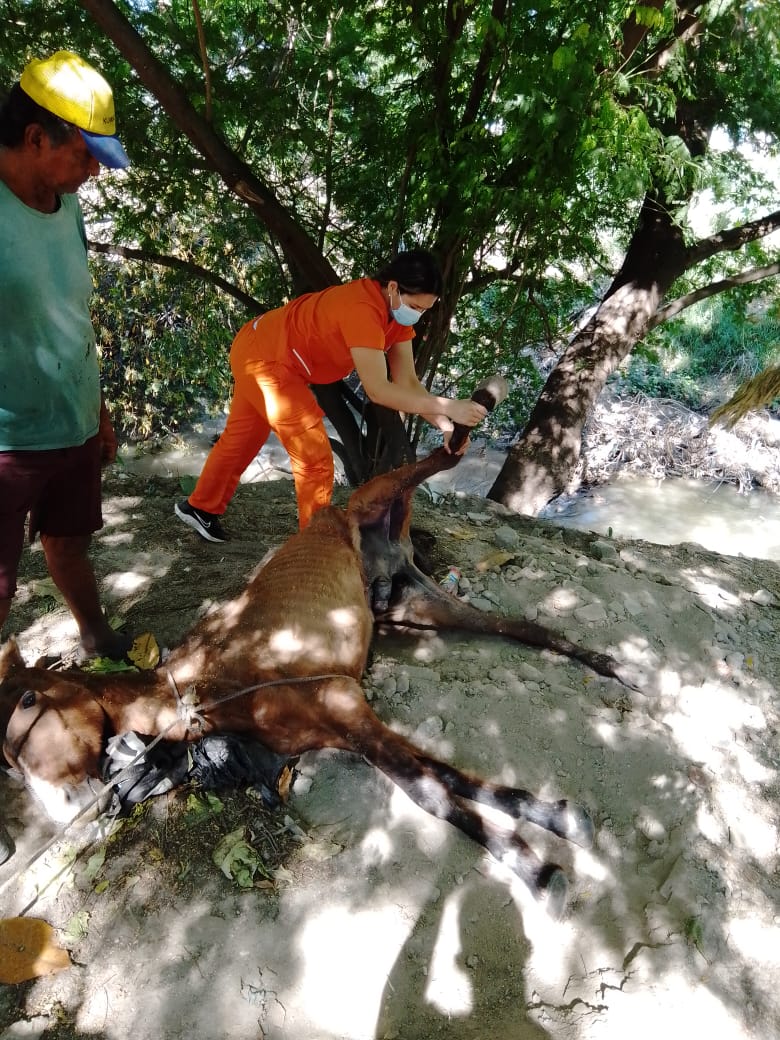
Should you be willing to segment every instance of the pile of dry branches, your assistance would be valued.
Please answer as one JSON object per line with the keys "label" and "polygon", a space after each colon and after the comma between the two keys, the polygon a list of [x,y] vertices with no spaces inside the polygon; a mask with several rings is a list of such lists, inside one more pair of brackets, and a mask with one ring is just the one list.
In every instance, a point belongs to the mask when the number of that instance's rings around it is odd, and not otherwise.
{"label": "pile of dry branches", "polygon": [[753,411],[755,405],[722,413],[734,417],[732,428],[710,424],[710,417],[697,414],[674,400],[648,398],[642,395],[629,398],[613,398],[603,395],[584,432],[582,483],[591,485],[605,483],[620,470],[655,478],[684,477],[734,484],[743,492],[757,486],[780,494],[780,421],[771,418],[766,411]]}

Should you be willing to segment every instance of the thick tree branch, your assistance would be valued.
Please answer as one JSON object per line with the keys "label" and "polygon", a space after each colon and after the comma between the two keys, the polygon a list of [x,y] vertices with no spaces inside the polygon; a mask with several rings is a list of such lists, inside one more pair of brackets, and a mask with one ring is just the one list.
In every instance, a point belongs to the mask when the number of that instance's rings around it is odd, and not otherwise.
{"label": "thick tree branch", "polygon": [[[636,13],[632,12],[630,17],[623,24],[621,44],[621,57],[623,65],[628,62],[645,38],[649,30],[649,26],[638,21]],[[644,7],[650,8],[660,11],[665,7],[665,0],[645,0]]]}
{"label": "thick tree branch", "polygon": [[[497,43],[497,37],[494,25],[491,25],[486,34],[476,67],[473,75],[472,82],[461,125],[468,127],[476,122],[483,100],[488,88],[488,77],[490,66],[496,51]],[[508,0],[493,0],[491,11],[491,18],[493,22],[503,25],[506,17]]]}
{"label": "thick tree branch", "polygon": [[339,282],[338,276],[312,240],[301,228],[273,193],[219,136],[209,124],[195,109],[184,90],[169,74],[164,64],[156,58],[134,27],[110,0],[80,0],[81,4],[134,68],[141,82],[160,102],[177,127],[183,132],[231,191],[244,201],[279,242],[292,269],[296,291],[320,289]]}
{"label": "thick tree branch", "polygon": [[92,251],[110,255],[117,255],[131,260],[150,263],[183,271],[216,286],[246,306],[252,314],[258,314],[266,309],[254,298],[226,279],[211,271],[191,261],[168,255],[154,253],[113,244],[88,240],[88,246]]}
{"label": "thick tree branch", "polygon": [[212,102],[211,74],[205,38],[205,34],[202,16],[198,0],[192,0],[193,10],[195,17],[199,47],[204,73],[205,95],[205,118],[208,123],[212,122],[213,107]]}
{"label": "thick tree branch", "polygon": [[742,272],[700,288],[684,295],[657,310],[656,314],[648,321],[648,330],[674,317],[685,309],[702,300],[712,297],[735,287],[774,277],[780,274],[780,261],[770,265]]}
{"label": "thick tree branch", "polygon": [[[650,77],[658,76],[664,71],[676,50],[683,43],[687,43],[702,31],[703,25],[696,12],[701,7],[701,3],[696,0],[687,0],[678,4],[678,16],[672,34],[664,40],[660,41],[652,53],[631,71]],[[662,8],[665,4],[653,2],[642,5]]]}
{"label": "thick tree branch", "polygon": [[736,227],[722,230],[711,236],[700,240],[688,250],[688,258],[687,267],[691,267],[700,262],[722,252],[737,250],[746,244],[762,238],[780,229],[780,209],[757,219]]}

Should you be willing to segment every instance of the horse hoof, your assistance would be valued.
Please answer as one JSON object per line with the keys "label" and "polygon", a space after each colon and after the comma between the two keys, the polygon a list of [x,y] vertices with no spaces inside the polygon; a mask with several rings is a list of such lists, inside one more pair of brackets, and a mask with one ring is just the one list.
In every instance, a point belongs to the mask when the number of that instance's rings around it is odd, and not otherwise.
{"label": "horse hoof", "polygon": [[631,690],[642,693],[648,688],[648,677],[646,673],[634,665],[626,664],[619,664],[615,670],[614,676],[622,685]]}
{"label": "horse hoof", "polygon": [[0,825],[0,864],[6,862],[15,853],[15,845],[10,835],[1,822]]}
{"label": "horse hoof", "polygon": [[565,909],[568,890],[568,881],[562,869],[554,864],[545,864],[537,877],[536,890],[537,897],[543,905],[548,915],[554,920],[560,920]]}
{"label": "horse hoof", "polygon": [[595,829],[593,821],[587,811],[581,806],[575,803],[563,801],[561,807],[560,827],[556,830],[560,836],[583,848],[588,849],[592,847],[595,835]]}

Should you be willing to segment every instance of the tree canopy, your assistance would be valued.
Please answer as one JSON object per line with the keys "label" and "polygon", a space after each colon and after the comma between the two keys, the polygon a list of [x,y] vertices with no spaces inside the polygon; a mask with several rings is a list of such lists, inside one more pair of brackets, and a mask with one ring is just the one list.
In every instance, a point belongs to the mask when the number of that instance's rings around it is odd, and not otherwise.
{"label": "tree canopy", "polygon": [[[115,88],[119,132],[134,162],[127,176],[103,177],[86,197],[91,237],[143,273],[120,288],[126,309],[135,311],[134,294],[153,282],[171,295],[166,335],[160,335],[160,312],[138,318],[148,369],[166,372],[165,351],[176,353],[182,381],[202,381],[202,397],[227,389],[209,374],[241,321],[298,293],[369,273],[400,247],[423,244],[439,255],[447,291],[417,341],[417,369],[426,383],[463,395],[482,376],[499,367],[514,383],[513,415],[523,424],[541,386],[524,349],[544,343],[557,350],[576,331],[578,316],[605,296],[630,331],[605,352],[603,320],[570,370],[597,373],[575,411],[556,420],[572,428],[570,467],[576,460],[577,432],[606,376],[675,302],[707,294],[716,281],[749,286],[776,273],[774,257],[759,242],[777,224],[770,188],[753,174],[738,146],[774,149],[780,114],[776,88],[780,3],[594,2],[581,11],[559,0],[373,3],[335,7],[326,3],[171,0],[112,3],[107,0],[0,0],[5,32],[0,42],[1,79],[10,86],[29,57],[64,46],[78,51],[100,67]],[[400,459],[406,449],[386,416],[367,414],[354,387],[324,388],[324,403],[345,444],[353,480]],[[740,212],[733,225],[697,241],[687,222],[688,205],[705,189]],[[515,456],[502,500],[531,511],[560,487],[560,472],[537,495],[512,501],[528,476]],[[640,254],[664,274],[640,305],[619,289],[636,283],[636,269],[624,261]],[[128,327],[119,316],[103,336],[106,353],[120,361]],[[539,457],[540,439],[563,434],[532,416],[526,454]],[[716,126],[726,133],[727,147],[715,153],[708,144]],[[573,392],[553,381],[548,398]],[[188,355],[204,357],[187,372]]]}

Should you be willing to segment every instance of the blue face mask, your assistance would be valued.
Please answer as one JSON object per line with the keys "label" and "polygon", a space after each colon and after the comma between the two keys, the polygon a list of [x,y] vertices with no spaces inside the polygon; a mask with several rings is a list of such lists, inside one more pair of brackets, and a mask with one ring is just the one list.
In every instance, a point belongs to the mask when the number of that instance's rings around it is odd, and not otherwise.
{"label": "blue face mask", "polygon": [[396,309],[391,306],[391,313],[393,317],[398,324],[406,326],[413,325],[419,320],[423,312],[418,311],[403,302],[400,290],[398,293],[399,301],[399,305]]}

